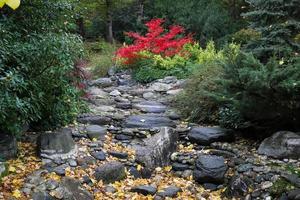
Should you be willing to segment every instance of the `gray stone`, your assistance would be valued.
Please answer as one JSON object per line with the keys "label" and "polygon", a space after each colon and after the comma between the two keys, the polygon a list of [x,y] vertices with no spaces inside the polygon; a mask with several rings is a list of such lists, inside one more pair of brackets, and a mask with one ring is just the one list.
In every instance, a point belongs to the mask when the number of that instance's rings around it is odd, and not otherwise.
{"label": "gray stone", "polygon": [[9,159],[15,158],[17,154],[17,141],[15,137],[11,135],[1,134],[0,132],[0,159],[8,160]]}
{"label": "gray stone", "polygon": [[54,159],[64,159],[69,158],[77,154],[77,147],[74,142],[72,138],[72,131],[69,129],[63,129],[59,131],[52,133],[44,133],[40,134],[37,140],[37,143],[38,155],[43,158]]}
{"label": "gray stone", "polygon": [[106,125],[110,123],[112,121],[111,118],[103,116],[95,115],[97,116],[93,116],[79,117],[77,120],[77,121],[84,124],[101,125]]}
{"label": "gray stone", "polygon": [[55,198],[51,196],[46,192],[36,192],[32,194],[32,199],[35,200],[55,200]]}
{"label": "gray stone", "polygon": [[92,152],[91,155],[98,160],[102,161],[106,160],[106,156],[104,152],[100,151],[95,151],[97,152]]}
{"label": "gray stone", "polygon": [[107,132],[107,129],[101,126],[97,125],[91,125],[86,127],[86,131],[88,136],[91,140],[95,138],[96,139],[105,139],[105,136]]}
{"label": "gray stone", "polygon": [[70,167],[66,164],[64,164],[59,166],[58,166],[54,168],[53,169],[52,171],[59,175],[64,176],[65,174],[65,172],[66,168]]}
{"label": "gray stone", "polygon": [[129,191],[134,192],[145,195],[154,195],[157,191],[158,190],[154,187],[149,185],[142,185],[134,187]]}
{"label": "gray stone", "polygon": [[132,104],[129,102],[121,102],[116,104],[116,108],[125,109],[131,109],[132,108]]}
{"label": "gray stone", "polygon": [[179,192],[182,192],[182,189],[176,186],[170,186],[166,188],[161,192],[158,192],[157,195],[163,197],[163,198],[168,197],[175,198]]}
{"label": "gray stone", "polygon": [[95,173],[95,177],[98,181],[101,180],[105,183],[113,183],[113,182],[122,180],[126,177],[125,168],[123,164],[119,162],[113,161],[112,161],[96,168]]}
{"label": "gray stone", "polygon": [[153,83],[150,87],[149,89],[152,90],[159,92],[165,92],[171,89],[172,87],[171,85],[163,83],[155,82],[157,83]]}
{"label": "gray stone", "polygon": [[178,135],[172,129],[164,127],[159,133],[157,133],[151,137],[143,140],[143,145],[138,145],[134,146],[134,149],[136,153],[136,160],[141,163],[143,163],[146,168],[153,169],[159,166],[165,166],[169,164],[170,164],[170,157],[172,153],[176,150],[176,142],[178,138]]}
{"label": "gray stone", "polygon": [[214,142],[223,141],[233,141],[234,137],[234,135],[232,131],[218,127],[195,127],[194,129],[193,127],[188,135],[189,140],[200,145],[209,145]]}
{"label": "gray stone", "polygon": [[59,185],[59,183],[57,181],[53,180],[47,180],[46,183],[46,187],[48,190],[52,190],[56,189]]}
{"label": "gray stone", "polygon": [[113,193],[117,192],[117,189],[112,186],[106,186],[105,189],[106,192],[109,193]]}
{"label": "gray stone", "polygon": [[239,176],[241,177],[235,176],[233,177],[232,177],[227,188],[227,192],[230,196],[237,197],[244,197],[248,194],[252,184],[252,181],[249,179],[245,177]]}
{"label": "gray stone", "polygon": [[153,92],[146,92],[143,94],[143,98],[147,100],[154,99],[157,97]]}
{"label": "gray stone", "polygon": [[112,151],[107,152],[112,156],[117,158],[124,159],[128,158],[128,154],[127,153]]}
{"label": "gray stone", "polygon": [[216,156],[212,155],[199,155],[196,161],[196,168],[193,175],[195,180],[200,183],[222,183],[224,180],[224,176],[226,172],[228,167],[225,165],[225,161],[223,157]]}
{"label": "gray stone", "polygon": [[166,110],[166,106],[158,102],[152,101],[143,101],[145,102],[141,102],[137,104],[132,105],[134,106],[132,107],[135,108],[143,112],[148,113],[164,113]]}
{"label": "gray stone", "polygon": [[169,95],[174,95],[172,96],[178,95],[181,91],[182,93],[183,89],[174,89],[176,90],[171,90],[167,91],[168,96]]}
{"label": "gray stone", "polygon": [[63,188],[63,199],[68,200],[83,200],[81,199],[88,200],[92,200],[94,199],[92,195],[85,189],[81,186],[80,182],[76,180],[71,178],[66,177],[62,179],[61,186],[59,187]]}
{"label": "gray stone", "polygon": [[245,163],[247,164],[242,164],[237,167],[237,171],[241,173],[251,170],[253,167],[253,165],[249,163]]}
{"label": "gray stone", "polygon": [[176,162],[172,164],[172,169],[175,171],[184,171],[190,169],[190,166],[186,164],[178,163]]}
{"label": "gray stone", "polygon": [[132,139],[132,136],[130,136],[122,134],[119,134],[115,136],[115,139],[120,140],[128,140]]}
{"label": "gray stone", "polygon": [[91,84],[92,86],[103,87],[101,88],[108,87],[109,87],[113,85],[113,83],[111,79],[112,78],[99,78],[99,79],[92,81]]}
{"label": "gray stone", "polygon": [[166,117],[161,116],[157,115],[134,115],[128,117],[125,122],[125,127],[130,128],[146,128],[163,127],[175,127],[176,125],[172,120]]}
{"label": "gray stone", "polygon": [[281,131],[274,134],[270,137],[265,139],[260,145],[258,149],[258,153],[266,155],[275,158],[281,159],[286,158],[290,158],[299,159],[300,157],[300,135],[292,132],[285,131]]}
{"label": "gray stone", "polygon": [[117,90],[114,90],[108,94],[111,96],[120,96],[121,94],[122,93]]}
{"label": "gray stone", "polygon": [[288,193],[288,199],[291,200],[300,200],[300,189],[295,189],[291,191]]}

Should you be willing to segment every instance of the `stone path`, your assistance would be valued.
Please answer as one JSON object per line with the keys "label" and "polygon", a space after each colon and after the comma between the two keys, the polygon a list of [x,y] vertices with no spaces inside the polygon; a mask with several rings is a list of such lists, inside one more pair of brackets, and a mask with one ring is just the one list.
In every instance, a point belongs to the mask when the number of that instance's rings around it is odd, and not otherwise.
{"label": "stone path", "polygon": [[[102,78],[91,82],[89,90],[90,96],[89,105],[91,112],[78,117],[77,124],[53,133],[42,133],[36,139],[29,135],[30,140],[37,140],[38,148],[38,153],[41,158],[40,169],[34,171],[27,176],[21,190],[25,197],[35,200],[68,199],[76,200],[83,199],[153,199],[158,200],[167,198],[176,199],[231,199],[235,198],[250,199],[263,199],[270,200],[274,195],[278,199],[299,199],[300,178],[297,169],[299,169],[299,154],[292,159],[288,158],[291,153],[291,148],[280,154],[280,160],[258,154],[259,143],[239,138],[237,133],[217,127],[205,127],[195,124],[189,124],[180,119],[180,115],[170,107],[173,97],[180,92],[184,82],[173,77],[168,77],[147,85],[140,85],[133,82],[130,75],[124,72],[112,74],[109,78]],[[299,153],[298,142],[292,150],[293,155]],[[259,151],[267,151],[269,146],[262,146]],[[290,187],[291,192],[285,191],[282,185]],[[294,143],[299,138],[291,133]],[[0,198],[6,198],[0,192]]]}

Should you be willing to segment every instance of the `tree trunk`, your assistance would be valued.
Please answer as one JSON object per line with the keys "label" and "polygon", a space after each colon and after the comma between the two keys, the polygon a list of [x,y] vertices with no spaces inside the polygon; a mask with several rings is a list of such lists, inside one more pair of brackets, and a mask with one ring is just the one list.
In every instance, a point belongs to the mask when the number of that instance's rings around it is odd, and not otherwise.
{"label": "tree trunk", "polygon": [[106,14],[107,22],[107,33],[106,37],[108,42],[112,44],[114,43],[113,30],[113,26],[112,9],[112,4],[111,0],[106,0],[106,4],[107,10]]}
{"label": "tree trunk", "polygon": [[76,22],[77,22],[78,30],[78,32],[84,39],[86,34],[85,33],[85,29],[83,17],[79,17],[81,18],[78,18]]}
{"label": "tree trunk", "polygon": [[138,0],[138,9],[137,16],[138,14],[137,21],[140,22],[141,22],[144,16],[144,0]]}

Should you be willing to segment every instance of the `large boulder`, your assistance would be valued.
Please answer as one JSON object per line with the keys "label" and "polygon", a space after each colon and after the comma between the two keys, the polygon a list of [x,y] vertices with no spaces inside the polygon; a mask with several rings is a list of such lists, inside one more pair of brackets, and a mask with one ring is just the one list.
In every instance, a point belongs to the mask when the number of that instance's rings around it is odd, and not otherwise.
{"label": "large boulder", "polygon": [[16,157],[17,153],[17,142],[15,137],[11,135],[1,134],[0,132],[0,159],[9,160],[7,159],[11,159],[15,157]]}
{"label": "large boulder", "polygon": [[119,162],[115,161],[114,161],[107,163],[100,166],[96,168],[95,173],[95,177],[98,181],[101,180],[105,183],[107,184],[109,183],[113,183],[113,182],[122,180],[125,178],[126,178],[125,168],[123,164]]}
{"label": "large boulder", "polygon": [[175,127],[176,125],[172,120],[166,117],[158,115],[134,115],[128,117],[125,122],[125,127],[130,128],[146,128],[163,127]]}
{"label": "large boulder", "polygon": [[300,157],[300,135],[292,132],[285,131],[281,131],[274,134],[270,137],[265,139],[260,145],[258,149],[258,153],[261,154],[280,159],[286,158],[290,158],[299,159]]}
{"label": "large boulder", "polygon": [[37,146],[38,154],[40,157],[52,159],[64,159],[72,157],[77,154],[77,146],[76,146],[74,141],[72,138],[72,131],[69,129],[62,129],[61,131],[50,133],[44,133],[40,134],[37,140]]}
{"label": "large boulder", "polygon": [[233,131],[226,129],[225,129],[218,127],[194,127],[196,128],[192,128],[188,135],[189,140],[200,145],[209,145],[214,142],[223,141],[231,141],[235,138],[234,137]]}
{"label": "large boulder", "polygon": [[224,179],[224,176],[228,168],[225,164],[225,161],[223,157],[212,155],[199,155],[197,159],[193,176],[195,180],[199,183],[223,183]]}
{"label": "large boulder", "polygon": [[165,166],[170,164],[170,157],[172,153],[176,150],[176,142],[178,138],[178,137],[177,133],[173,131],[174,130],[169,128],[165,127],[164,126],[159,133],[157,133],[151,137],[143,140],[143,144],[141,145],[137,145],[133,146],[134,149],[136,153],[136,158],[137,162],[141,163],[147,168],[151,170],[159,166]]}
{"label": "large boulder", "polygon": [[164,113],[166,110],[166,106],[158,102],[152,101],[144,101],[133,105],[133,108],[135,108],[143,112],[148,113]]}

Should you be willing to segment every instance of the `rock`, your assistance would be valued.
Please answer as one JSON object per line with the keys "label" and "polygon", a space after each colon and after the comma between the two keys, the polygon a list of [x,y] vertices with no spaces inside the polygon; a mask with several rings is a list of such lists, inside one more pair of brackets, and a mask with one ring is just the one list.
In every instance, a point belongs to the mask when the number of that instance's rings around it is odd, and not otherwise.
{"label": "rock", "polygon": [[166,110],[166,106],[158,102],[152,101],[143,101],[145,102],[141,102],[137,104],[132,105],[134,106],[132,107],[135,108],[143,112],[148,113],[164,113]]}
{"label": "rock", "polygon": [[91,84],[92,86],[103,87],[101,88],[108,87],[109,87],[113,85],[113,83],[111,79],[112,78],[99,78],[99,79],[92,81]]}
{"label": "rock", "polygon": [[96,139],[104,139],[107,132],[107,129],[101,126],[97,125],[90,125],[86,127],[86,131],[89,138],[92,140],[95,138]]}
{"label": "rock", "polygon": [[237,167],[237,171],[241,173],[251,170],[253,167],[253,165],[249,163],[245,163],[247,164],[242,164]]}
{"label": "rock", "polygon": [[225,161],[223,157],[216,156],[212,155],[199,155],[196,161],[196,168],[195,168],[193,176],[196,181],[200,183],[222,183],[224,180],[224,176],[226,172],[228,167],[225,165]]}
{"label": "rock", "polygon": [[241,177],[236,176],[232,177],[227,188],[227,194],[231,196],[232,197],[244,197],[248,194],[251,184],[252,186],[252,181],[249,179],[245,177]]}
{"label": "rock", "polygon": [[147,100],[155,99],[157,96],[152,92],[146,92],[143,94],[143,98]]}
{"label": "rock", "polygon": [[65,164],[62,165],[58,166],[52,169],[51,171],[52,171],[61,176],[64,176],[65,174],[66,167],[67,169],[69,166]]}
{"label": "rock", "polygon": [[117,90],[114,90],[108,94],[111,96],[120,96],[121,94],[122,93]]}
{"label": "rock", "polygon": [[261,185],[261,189],[264,190],[272,187],[273,185],[273,183],[269,181],[265,181],[267,182],[263,182]]}
{"label": "rock", "polygon": [[270,137],[265,139],[260,145],[258,149],[258,153],[261,154],[280,159],[286,158],[290,158],[299,159],[300,157],[300,135],[297,134],[292,132],[285,131],[281,131],[274,134]]}
{"label": "rock", "polygon": [[63,199],[68,200],[82,200],[80,199],[88,200],[92,200],[94,199],[92,195],[86,190],[81,186],[80,182],[76,180],[71,178],[66,177],[62,179],[61,186],[59,187],[63,188]]}
{"label": "rock", "polygon": [[106,186],[105,188],[105,192],[109,193],[113,193],[117,192],[117,189],[112,186]]}
{"label": "rock", "polygon": [[95,172],[95,176],[98,181],[101,180],[105,183],[113,183],[113,182],[122,180],[126,177],[125,168],[123,164],[119,162],[113,161],[96,168]]}
{"label": "rock", "polygon": [[111,152],[108,152],[111,156],[122,159],[124,159],[128,158],[128,154],[126,153],[113,151],[109,151]]}
{"label": "rock", "polygon": [[154,195],[157,191],[158,190],[154,187],[149,185],[142,185],[134,187],[129,191],[134,192],[145,195]]}
{"label": "rock", "polygon": [[70,159],[69,158],[68,163],[70,166],[71,167],[76,167],[77,165],[77,164],[76,160],[72,159]]}
{"label": "rock", "polygon": [[148,179],[151,178],[151,174],[152,175],[151,171],[146,168],[142,168],[141,170],[137,170],[137,168],[135,167],[130,167],[128,171],[129,171],[129,172],[135,179],[140,178]]}
{"label": "rock", "polygon": [[91,152],[91,155],[98,160],[102,161],[106,160],[106,156],[104,152],[100,151],[95,151],[97,152]]}
{"label": "rock", "polygon": [[46,187],[48,190],[52,190],[56,189],[59,185],[60,184],[56,181],[51,179],[49,180],[47,180],[46,183]]}
{"label": "rock", "polygon": [[233,141],[234,137],[234,135],[232,131],[218,127],[194,127],[196,128],[192,128],[188,135],[189,140],[200,145],[209,145],[214,142],[222,141]]}
{"label": "rock", "polygon": [[218,185],[210,183],[205,183],[204,182],[203,187],[205,190],[209,190],[212,191],[217,190],[218,186]]}
{"label": "rock", "polygon": [[55,200],[55,198],[51,196],[46,192],[36,192],[32,194],[32,200]]}
{"label": "rock", "polygon": [[8,160],[16,157],[17,153],[17,141],[15,137],[14,136],[0,133],[0,157],[1,159]]}
{"label": "rock", "polygon": [[37,140],[37,145],[38,155],[43,158],[53,159],[66,159],[71,157],[77,154],[77,147],[74,142],[72,138],[72,133],[70,129],[61,129],[63,130],[57,132],[51,133],[44,133],[40,134]]}
{"label": "rock", "polygon": [[172,164],[172,169],[175,171],[184,171],[190,169],[190,166],[186,164],[183,164],[175,162],[175,163]]}
{"label": "rock", "polygon": [[96,163],[96,159],[94,157],[90,156],[86,156],[83,158],[78,157],[77,160],[77,164],[80,166],[91,165]]}
{"label": "rock", "polygon": [[168,96],[169,95],[174,95],[172,96],[178,95],[181,91],[182,93],[183,89],[174,89],[176,90],[171,90],[167,91]]}
{"label": "rock", "polygon": [[132,136],[130,136],[122,134],[119,134],[115,136],[115,139],[120,140],[128,140],[132,139]]}
{"label": "rock", "polygon": [[136,153],[136,158],[137,162],[143,163],[145,167],[149,169],[153,169],[159,166],[165,166],[169,164],[170,162],[170,157],[172,153],[176,150],[176,142],[178,138],[178,136],[172,129],[165,127],[166,128],[162,128],[160,132],[156,134],[149,138],[143,140],[144,144],[145,145],[138,145],[134,146],[134,149]]}
{"label": "rock", "polygon": [[175,198],[177,196],[178,192],[182,192],[182,189],[178,187],[174,186],[170,186],[166,188],[162,191],[157,193],[157,195],[162,197],[164,198],[168,197]]}
{"label": "rock", "polygon": [[291,191],[288,193],[288,199],[291,200],[300,200],[300,189],[295,189]]}
{"label": "rock", "polygon": [[121,102],[116,104],[116,108],[125,109],[132,109],[132,104],[129,102]]}
{"label": "rock", "polygon": [[95,116],[80,117],[76,120],[79,122],[84,124],[101,125],[106,125],[110,123],[112,121],[111,118],[106,117],[97,115]]}
{"label": "rock", "polygon": [[148,89],[153,90],[157,92],[166,92],[172,88],[172,86],[168,84],[156,82],[157,83],[153,83],[150,87],[150,88]]}
{"label": "rock", "polygon": [[174,127],[177,125],[170,119],[162,116],[154,115],[134,115],[128,117],[125,122],[125,127],[130,128],[146,128],[163,127]]}

